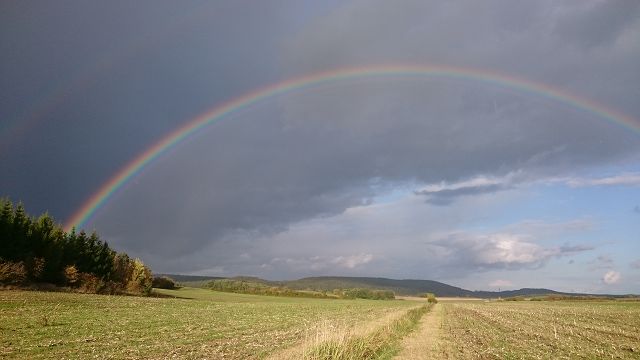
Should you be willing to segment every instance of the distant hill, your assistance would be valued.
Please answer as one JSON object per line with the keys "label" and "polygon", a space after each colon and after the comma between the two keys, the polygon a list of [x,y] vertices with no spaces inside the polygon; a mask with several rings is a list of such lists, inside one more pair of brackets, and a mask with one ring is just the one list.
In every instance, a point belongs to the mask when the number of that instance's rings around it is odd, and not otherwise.
{"label": "distant hill", "polygon": [[297,280],[284,282],[285,285],[294,289],[330,290],[336,288],[350,288],[354,287],[365,288],[371,288],[394,291],[398,295],[416,295],[427,292],[433,293],[437,296],[444,297],[466,297],[489,298],[557,294],[566,295],[549,289],[533,289],[527,288],[516,290],[495,292],[489,291],[472,291],[431,280],[423,280],[409,279],[399,280],[384,278],[356,277],[310,277]]}
{"label": "distant hill", "polygon": [[[364,277],[341,277],[337,276],[311,277],[288,281],[271,281],[249,276],[232,277],[232,279],[244,280],[276,286],[284,286],[296,290],[330,291],[334,289],[364,288],[368,289],[391,290],[398,295],[416,295],[427,292],[432,293],[440,297],[465,297],[488,298],[543,295],[589,295],[587,294],[579,294],[565,293],[543,288],[525,288],[517,290],[501,291],[472,291],[431,280],[406,279],[400,280],[384,278]],[[162,274],[169,277],[186,286],[203,286],[210,280],[223,279],[220,277]]]}
{"label": "distant hill", "polygon": [[224,279],[223,277],[203,276],[191,275],[169,274],[155,274],[155,276],[165,276],[170,278],[174,280],[178,286],[184,286],[188,287],[201,288],[205,287],[207,283],[213,280]]}
{"label": "distant hill", "polygon": [[169,274],[154,274],[154,276],[165,276],[170,278],[177,282],[186,282],[207,281],[219,279],[224,279],[224,277],[203,276],[191,275]]}
{"label": "distant hill", "polygon": [[444,296],[471,297],[476,295],[471,291],[467,290],[436,281],[428,280],[398,280],[383,278],[355,277],[310,277],[297,280],[282,282],[287,286],[294,289],[331,290],[338,288],[365,288],[387,290],[391,290],[400,295],[417,295],[421,293],[430,292],[440,296]]}

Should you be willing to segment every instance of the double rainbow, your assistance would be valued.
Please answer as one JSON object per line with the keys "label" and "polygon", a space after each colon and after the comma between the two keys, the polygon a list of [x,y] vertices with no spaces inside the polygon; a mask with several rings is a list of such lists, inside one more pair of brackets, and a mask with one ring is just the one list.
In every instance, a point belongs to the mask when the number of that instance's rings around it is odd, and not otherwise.
{"label": "double rainbow", "polygon": [[556,87],[513,76],[480,69],[448,66],[426,65],[391,65],[389,66],[372,66],[340,69],[306,75],[283,81],[245,94],[216,106],[176,129],[138,155],[100,187],[66,222],[65,227],[68,231],[73,227],[80,228],[86,225],[98,209],[105,205],[117,190],[141,172],[152,162],[197,132],[217,122],[229,114],[269,98],[288,93],[329,83],[365,78],[378,77],[413,77],[458,79],[480,82],[516,90],[561,102],[633,131],[640,133],[640,124],[634,119],[595,101],[574,95]]}

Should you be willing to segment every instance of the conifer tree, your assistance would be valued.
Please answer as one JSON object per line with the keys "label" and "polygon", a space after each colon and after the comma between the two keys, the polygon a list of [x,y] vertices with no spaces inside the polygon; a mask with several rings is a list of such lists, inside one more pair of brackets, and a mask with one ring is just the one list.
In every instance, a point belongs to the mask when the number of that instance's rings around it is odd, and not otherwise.
{"label": "conifer tree", "polygon": [[1,208],[0,209],[0,257],[9,260],[13,260],[17,258],[17,248],[15,243],[13,240],[13,216],[14,212],[13,205],[8,199],[0,199]]}
{"label": "conifer tree", "polygon": [[124,253],[116,254],[107,243],[101,240],[95,231],[88,235],[83,229],[78,233],[74,227],[68,234],[46,213],[36,218],[29,217],[21,203],[14,206],[10,200],[0,198],[0,283],[21,284],[28,282],[46,282],[56,284],[86,287],[92,291],[105,291],[109,293],[126,290],[130,292],[148,295],[151,289],[152,279],[150,270],[138,259],[133,260]]}
{"label": "conifer tree", "polygon": [[31,222],[25,212],[23,205],[20,202],[15,208],[12,221],[12,238],[11,240],[14,244],[16,253],[15,254],[15,258],[25,258],[31,255],[27,245],[29,229]]}

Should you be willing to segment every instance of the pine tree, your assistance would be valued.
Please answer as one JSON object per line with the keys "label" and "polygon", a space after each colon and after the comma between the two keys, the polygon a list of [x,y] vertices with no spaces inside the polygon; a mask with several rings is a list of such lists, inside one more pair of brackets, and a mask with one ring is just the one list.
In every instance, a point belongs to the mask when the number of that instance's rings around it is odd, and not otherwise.
{"label": "pine tree", "polygon": [[63,285],[87,286],[95,291],[113,291],[119,289],[142,294],[150,294],[152,277],[150,270],[138,259],[132,260],[126,253],[116,254],[106,242],[101,241],[95,230],[90,236],[83,230],[77,233],[75,227],[68,233],[46,213],[36,219],[28,216],[21,202],[14,207],[13,203],[7,199],[0,199],[0,282],[22,284],[29,281],[46,282]]}
{"label": "pine tree", "polygon": [[25,259],[33,255],[28,246],[28,238],[31,221],[27,215],[21,202],[17,204],[14,211],[11,232],[12,230],[12,238],[15,248],[15,259]]}
{"label": "pine tree", "polygon": [[14,210],[13,205],[9,199],[0,199],[1,208],[0,209],[0,259],[13,260],[17,259],[17,249],[13,240],[13,218]]}
{"label": "pine tree", "polygon": [[75,237],[74,247],[76,252],[75,255],[75,262],[77,267],[80,272],[91,273],[91,267],[92,263],[90,257],[89,245],[89,241],[85,232],[82,229]]}
{"label": "pine tree", "polygon": [[96,275],[106,280],[110,278],[113,271],[113,262],[115,254],[108,246],[107,242],[104,242],[100,248],[98,253],[98,257],[97,270]]}

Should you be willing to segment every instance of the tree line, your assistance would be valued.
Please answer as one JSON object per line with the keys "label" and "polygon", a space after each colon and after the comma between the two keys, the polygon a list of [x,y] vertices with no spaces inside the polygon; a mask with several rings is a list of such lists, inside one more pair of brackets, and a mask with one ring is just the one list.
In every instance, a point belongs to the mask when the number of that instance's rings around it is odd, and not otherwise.
{"label": "tree line", "polygon": [[118,253],[110,248],[106,241],[102,241],[95,232],[88,234],[83,231],[77,232],[74,228],[68,233],[46,213],[36,217],[29,216],[21,203],[14,205],[9,199],[0,199],[0,284],[17,286],[39,283],[46,283],[76,288],[82,291],[101,293],[131,293],[147,295],[151,292],[152,280],[151,271],[138,259],[131,259],[126,253]]}
{"label": "tree line", "polygon": [[219,279],[210,281],[203,287],[216,291],[237,293],[259,295],[275,296],[294,297],[317,298],[334,298],[336,297],[319,292],[305,291],[299,291],[279,286],[271,286],[255,282],[235,279]]}
{"label": "tree line", "polygon": [[345,299],[360,299],[383,300],[390,300],[395,298],[394,292],[389,290],[378,290],[358,288],[342,289],[334,289],[332,292],[328,291],[323,292],[310,290],[304,291],[291,289],[284,286],[275,286],[239,279],[220,279],[209,281],[204,287],[217,291],[261,295],[299,297]]}

